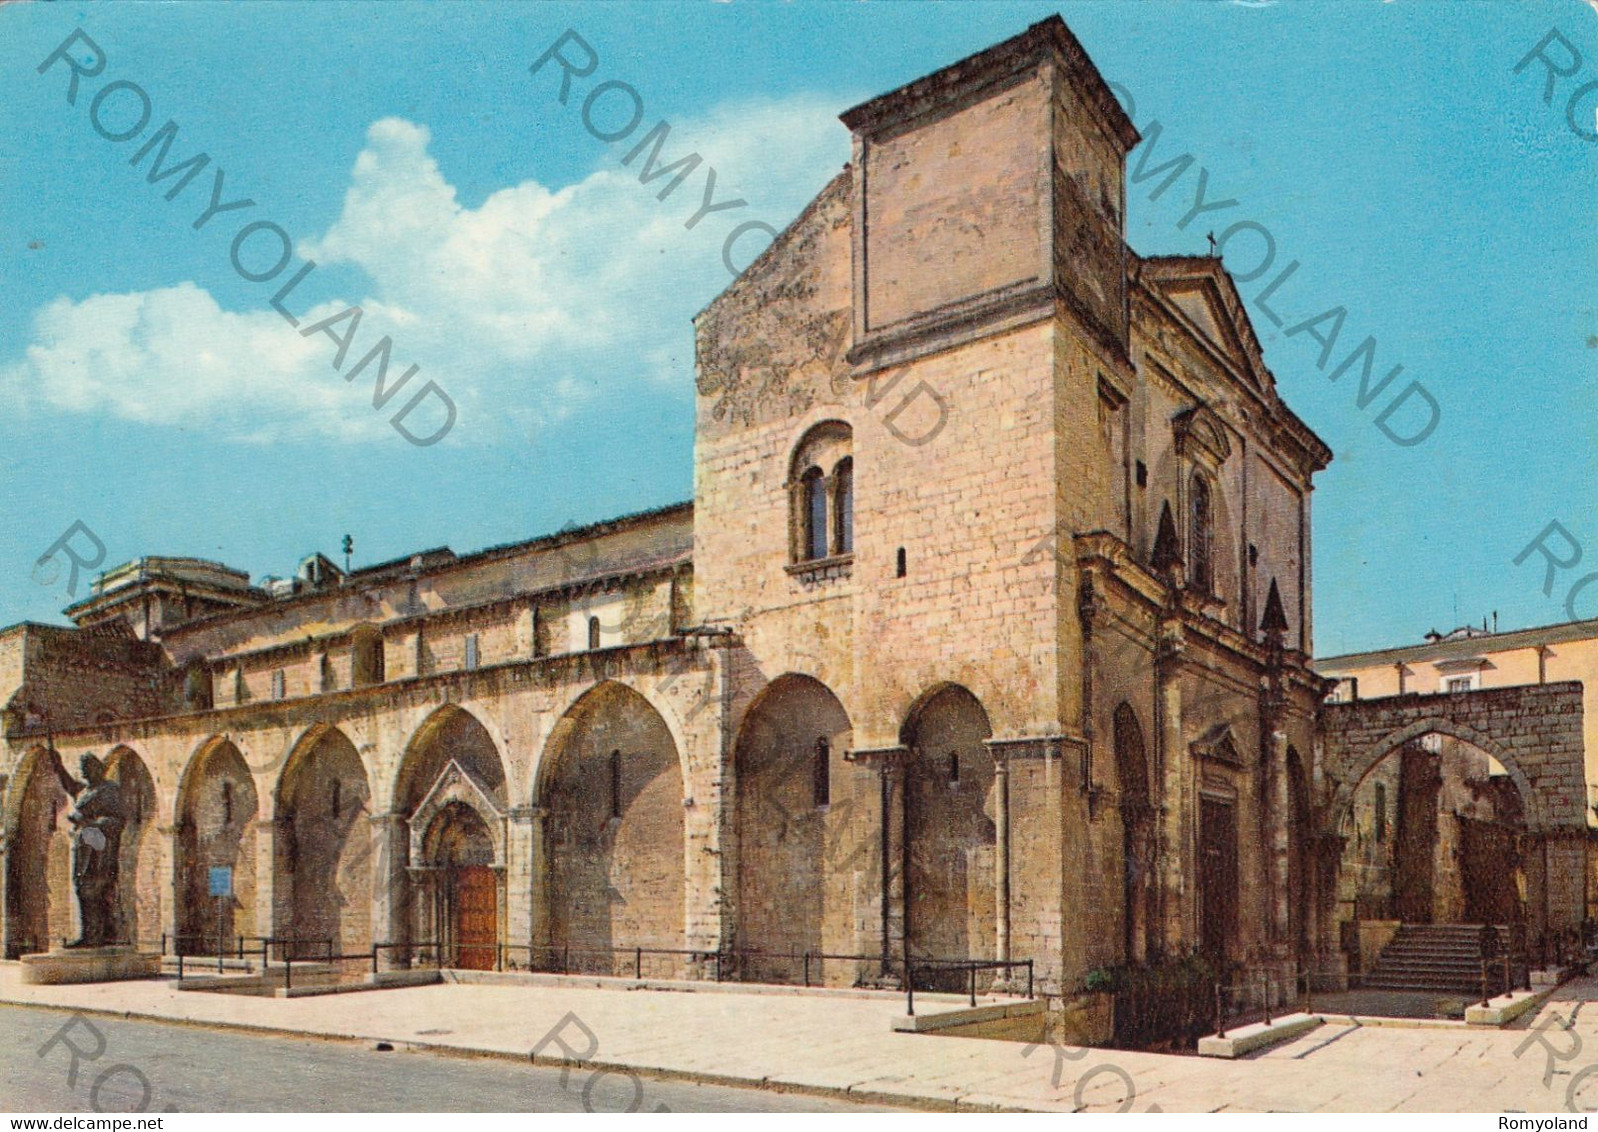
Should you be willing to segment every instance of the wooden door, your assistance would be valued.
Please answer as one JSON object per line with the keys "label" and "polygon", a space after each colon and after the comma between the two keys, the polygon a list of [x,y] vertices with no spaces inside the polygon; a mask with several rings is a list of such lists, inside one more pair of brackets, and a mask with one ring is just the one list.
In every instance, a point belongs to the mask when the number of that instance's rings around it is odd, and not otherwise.
{"label": "wooden door", "polygon": [[456,869],[454,889],[452,935],[455,945],[455,966],[466,969],[490,970],[495,968],[497,933],[497,883],[494,869],[482,866],[467,866]]}
{"label": "wooden door", "polygon": [[1237,935],[1238,903],[1237,832],[1235,810],[1230,803],[1204,797],[1201,801],[1200,822],[1200,892],[1201,941],[1204,952],[1218,958],[1231,956]]}

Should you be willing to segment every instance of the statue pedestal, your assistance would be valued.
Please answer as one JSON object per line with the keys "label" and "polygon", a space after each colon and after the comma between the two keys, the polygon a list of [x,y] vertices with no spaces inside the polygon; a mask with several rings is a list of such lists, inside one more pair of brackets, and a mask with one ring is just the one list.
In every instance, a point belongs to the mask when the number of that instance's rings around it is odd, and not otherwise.
{"label": "statue pedestal", "polygon": [[95,948],[60,949],[21,956],[21,982],[25,984],[49,985],[126,980],[157,977],[160,973],[161,957],[157,953],[140,952],[130,944]]}

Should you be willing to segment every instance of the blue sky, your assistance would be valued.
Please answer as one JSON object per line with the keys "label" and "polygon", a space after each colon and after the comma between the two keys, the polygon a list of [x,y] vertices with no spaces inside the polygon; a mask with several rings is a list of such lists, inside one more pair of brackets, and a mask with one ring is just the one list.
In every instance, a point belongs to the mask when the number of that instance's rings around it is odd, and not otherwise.
{"label": "blue sky", "polygon": [[[837,112],[1062,12],[1105,76],[1131,94],[1137,126],[1162,125],[1151,165],[1188,152],[1194,163],[1156,200],[1157,177],[1129,188],[1129,241],[1142,253],[1204,251],[1204,232],[1248,220],[1272,233],[1276,265],[1242,290],[1284,397],[1337,453],[1314,495],[1315,642],[1321,654],[1399,643],[1498,611],[1502,628],[1562,620],[1569,583],[1598,565],[1594,372],[1598,359],[1598,149],[1565,122],[1570,92],[1598,78],[1598,12],[1585,3],[1123,2],[1070,4],[120,5],[10,4],[0,10],[0,385],[4,519],[0,529],[0,621],[59,620],[68,578],[34,563],[75,520],[100,537],[108,565],[146,554],[193,554],[274,575],[353,534],[358,564],[444,543],[462,551],[687,498],[692,492],[692,316],[726,284],[722,240],[745,219],[783,226],[849,156]],[[553,71],[530,77],[528,67],[569,26],[599,53],[594,80],[619,79],[640,92],[645,124],[672,123],[667,155],[699,151],[740,207],[683,226],[700,202],[702,171],[664,201],[582,123],[577,97],[562,107]],[[306,325],[356,304],[366,313],[348,348],[355,359],[385,333],[394,341],[391,381],[416,362],[419,375],[380,412],[371,407],[371,373],[347,385],[327,334],[302,337],[267,302],[308,258],[318,264],[285,304]],[[229,263],[233,236],[252,221],[271,221],[293,239],[291,264],[271,282],[246,282]],[[1400,448],[1373,423],[1390,396],[1413,378],[1438,400],[1441,422],[1424,443]],[[126,143],[101,138],[89,118],[94,95],[116,79],[138,84],[152,103],[150,126]],[[428,448],[406,443],[388,421],[429,378],[458,406],[455,426]],[[178,124],[170,162],[204,151],[212,160],[172,199],[129,160],[168,118]],[[1511,562],[1553,519],[1584,545],[1584,560],[1543,595],[1541,558]],[[36,68],[76,26],[103,50],[107,66],[67,105],[67,67]],[[1332,383],[1328,371],[1371,335],[1379,374],[1404,365],[1390,392],[1359,408],[1356,372]],[[1512,68],[1553,27],[1584,56],[1544,106],[1542,65]],[[1340,305],[1348,312],[1330,366],[1299,322]],[[138,118],[138,98],[126,86],[103,101],[99,126],[115,134]],[[280,247],[263,228],[239,251],[243,267],[265,275]],[[1261,287],[1293,260],[1301,265],[1270,300],[1281,328],[1251,305]],[[1246,231],[1227,247],[1228,266],[1246,274],[1262,245]],[[1203,168],[1208,202],[1235,200],[1180,228]],[[195,229],[222,169],[222,202],[254,200]],[[435,399],[406,421],[424,437],[439,423]],[[1598,583],[1578,596],[1576,612],[1598,617]],[[1598,87],[1575,110],[1591,129]]]}

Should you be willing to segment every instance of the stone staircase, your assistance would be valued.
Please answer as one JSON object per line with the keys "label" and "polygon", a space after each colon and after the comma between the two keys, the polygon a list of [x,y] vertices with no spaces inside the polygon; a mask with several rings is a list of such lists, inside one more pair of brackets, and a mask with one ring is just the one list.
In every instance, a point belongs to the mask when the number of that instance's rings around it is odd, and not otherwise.
{"label": "stone staircase", "polygon": [[[1376,963],[1364,977],[1364,986],[1370,989],[1449,993],[1473,997],[1481,994],[1481,924],[1403,924],[1380,954]],[[1490,972],[1494,991],[1503,978],[1497,963]],[[1507,928],[1499,927],[1500,948],[1507,939]]]}

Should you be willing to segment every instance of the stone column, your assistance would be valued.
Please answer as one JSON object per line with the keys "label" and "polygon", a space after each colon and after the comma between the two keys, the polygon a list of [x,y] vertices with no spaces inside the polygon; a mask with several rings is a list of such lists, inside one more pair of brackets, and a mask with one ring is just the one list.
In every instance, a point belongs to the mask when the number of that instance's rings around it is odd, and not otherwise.
{"label": "stone column", "polygon": [[[403,814],[391,811],[369,817],[374,862],[372,870],[371,927],[373,943],[408,943],[406,911],[409,895],[405,867],[408,856],[409,826]],[[404,952],[397,949],[382,949],[378,955],[380,970],[406,966]]]}
{"label": "stone column", "polygon": [[897,969],[898,960],[904,954],[907,906],[906,875],[905,771],[910,752],[904,745],[872,749],[857,749],[846,756],[850,762],[876,768],[880,791],[879,830],[881,849],[880,897],[881,949],[884,974]]}
{"label": "stone column", "polygon": [[906,756],[885,760],[880,770],[883,777],[884,897],[885,920],[884,929],[884,948],[886,957],[903,956],[908,952],[909,912],[908,843],[906,789]]}

